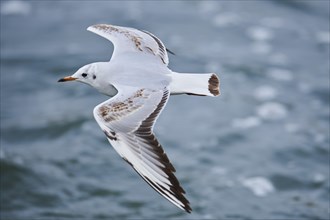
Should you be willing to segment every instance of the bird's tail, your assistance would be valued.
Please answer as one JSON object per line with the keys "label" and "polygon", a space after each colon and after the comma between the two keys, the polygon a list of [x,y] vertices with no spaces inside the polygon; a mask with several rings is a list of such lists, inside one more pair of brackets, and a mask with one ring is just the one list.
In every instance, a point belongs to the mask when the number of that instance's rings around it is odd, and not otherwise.
{"label": "bird's tail", "polygon": [[172,76],[172,81],[170,85],[170,90],[171,94],[183,94],[203,96],[216,96],[220,95],[220,81],[216,74],[214,73],[203,73],[199,74],[187,73],[178,73],[174,72],[170,75]]}

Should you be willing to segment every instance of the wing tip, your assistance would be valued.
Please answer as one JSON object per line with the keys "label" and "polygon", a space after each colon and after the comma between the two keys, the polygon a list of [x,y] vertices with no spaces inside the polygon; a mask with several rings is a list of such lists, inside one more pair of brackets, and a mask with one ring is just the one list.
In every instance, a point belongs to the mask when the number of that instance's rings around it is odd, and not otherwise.
{"label": "wing tip", "polygon": [[105,27],[107,25],[105,24],[95,24],[93,25],[89,25],[91,26],[87,27],[87,31],[89,31],[93,32],[99,29],[101,29],[101,27]]}
{"label": "wing tip", "polygon": [[181,203],[184,205],[177,206],[184,211],[185,211],[190,214],[191,214],[192,210],[192,209],[188,200],[184,203]]}
{"label": "wing tip", "polygon": [[109,24],[95,24],[93,25],[92,25],[88,27],[87,26],[87,31],[95,32],[97,30],[106,30],[113,27],[113,25]]}
{"label": "wing tip", "polygon": [[190,214],[192,211],[192,207],[191,209],[190,205],[188,205],[184,207],[184,209],[186,212]]}
{"label": "wing tip", "polygon": [[94,25],[92,25],[86,28],[88,29],[85,30],[89,31],[92,31],[94,29]]}
{"label": "wing tip", "polygon": [[[149,185],[157,192],[163,197],[169,201],[169,202],[182,210],[188,212],[186,213],[190,213],[192,212],[192,208],[190,206],[190,202],[186,199],[184,195],[185,193],[182,191],[173,190],[173,189],[170,191],[166,190],[155,182],[150,179],[145,175],[135,168],[134,165],[125,158],[123,159],[130,164],[133,168]],[[179,189],[183,189],[182,188],[179,184]],[[172,195],[173,197],[169,196]]]}
{"label": "wing tip", "polygon": [[[182,210],[188,212],[186,213],[190,213],[192,212],[192,208],[190,206],[190,202],[186,199],[184,195],[186,193],[182,192],[179,192],[167,191],[168,192],[167,194],[165,189],[165,192],[164,189],[157,184],[152,181],[146,176],[138,172],[133,165],[133,167],[142,178],[156,191],[162,196],[166,199],[171,203]],[[175,198],[172,198],[168,195],[171,195]],[[180,184],[179,187],[181,188]]]}
{"label": "wing tip", "polygon": [[219,96],[221,94],[220,91],[220,80],[218,76],[214,73],[212,73],[211,77],[210,77],[208,82],[209,84],[208,88],[210,93],[214,96]]}

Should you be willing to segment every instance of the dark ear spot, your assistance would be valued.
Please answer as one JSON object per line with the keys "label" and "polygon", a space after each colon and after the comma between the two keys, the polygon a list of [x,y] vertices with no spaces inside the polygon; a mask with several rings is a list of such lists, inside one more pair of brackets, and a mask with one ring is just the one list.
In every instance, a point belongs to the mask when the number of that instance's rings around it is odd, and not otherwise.
{"label": "dark ear spot", "polygon": [[93,79],[96,79],[96,75],[93,74]]}

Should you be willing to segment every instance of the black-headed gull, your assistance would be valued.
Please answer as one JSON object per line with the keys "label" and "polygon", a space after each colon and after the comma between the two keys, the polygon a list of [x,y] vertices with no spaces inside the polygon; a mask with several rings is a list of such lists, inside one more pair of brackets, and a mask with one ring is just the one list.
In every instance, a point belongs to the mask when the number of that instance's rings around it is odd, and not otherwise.
{"label": "black-headed gull", "polygon": [[184,94],[204,96],[220,96],[219,80],[215,73],[200,74],[176,73],[168,68],[169,61],[167,52],[169,52],[161,41],[154,35],[146,31],[142,31],[132,28],[103,24],[92,25],[86,29],[111,41],[114,46],[114,51],[110,61],[92,63],[84,66],[71,76],[62,78],[58,82],[72,81],[74,80],[88,84],[111,98],[95,107],[93,113],[97,122],[105,134],[110,143],[123,159],[130,164],[141,177],[155,190],[179,208],[188,212],[192,210],[188,200],[184,197],[185,192],[174,174],[175,170],[163,149],[153,133],[153,125],[172,94]]}

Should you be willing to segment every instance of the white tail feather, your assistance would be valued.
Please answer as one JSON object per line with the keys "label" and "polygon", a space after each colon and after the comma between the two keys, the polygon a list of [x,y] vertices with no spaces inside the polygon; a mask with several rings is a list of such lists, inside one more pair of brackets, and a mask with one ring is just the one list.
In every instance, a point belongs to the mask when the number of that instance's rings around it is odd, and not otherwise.
{"label": "white tail feather", "polygon": [[179,73],[173,72],[171,76],[172,76],[172,81],[170,85],[170,90],[171,94],[186,94],[190,95],[209,96],[216,96],[220,95],[220,81],[216,74],[214,73],[204,73],[200,74],[184,73]]}

